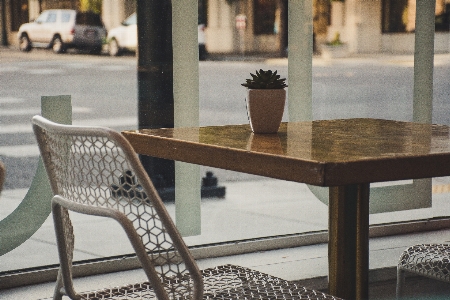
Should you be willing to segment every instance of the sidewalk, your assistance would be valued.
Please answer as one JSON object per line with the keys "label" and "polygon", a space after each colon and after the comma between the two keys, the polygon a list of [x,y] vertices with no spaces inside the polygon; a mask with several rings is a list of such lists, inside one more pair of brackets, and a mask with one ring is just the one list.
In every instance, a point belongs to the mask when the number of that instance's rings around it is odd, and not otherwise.
{"label": "sidewalk", "polygon": [[[227,192],[225,199],[202,199],[202,236],[185,237],[188,246],[213,243],[223,240],[234,240],[300,232],[308,232],[327,229],[327,207],[315,199],[304,184],[277,180],[258,178],[257,180],[238,182],[224,182]],[[198,260],[200,268],[229,263],[250,267],[289,280],[299,281],[304,285],[318,289],[326,289],[327,261],[327,243],[313,245]],[[418,243],[445,242],[450,234],[450,228],[436,231],[372,238],[370,242],[370,277],[372,284],[377,291],[392,296],[395,290],[395,269],[399,255],[407,246]],[[75,260],[83,260],[132,253],[132,251],[117,225],[107,220],[77,215],[73,215],[76,239]],[[24,268],[42,265],[57,264],[57,258],[52,221],[49,217],[39,231],[28,242],[0,258],[0,271]],[[76,282],[79,290],[88,290],[103,286],[112,286],[145,280],[140,270],[127,271],[79,278]],[[54,283],[43,283],[0,291],[0,299],[38,299],[51,297]],[[2,205],[0,219],[4,217],[23,197],[27,190],[5,190],[0,197]],[[371,223],[385,223],[403,219],[402,215],[419,217],[430,214],[421,209],[416,211],[379,214],[371,217]],[[434,204],[438,206],[440,213],[448,215],[450,211],[449,193],[434,194]],[[174,204],[168,203],[168,210],[174,216]],[[435,185],[443,185],[448,178],[435,181]],[[389,282],[389,288],[379,288],[384,282]],[[101,236],[101,244],[95,241]]]}
{"label": "sidewalk", "polygon": [[[344,58],[332,59],[323,59],[320,54],[313,54],[313,65],[348,64],[383,64],[410,67],[414,66],[414,54],[390,53],[366,53],[362,54],[356,53]],[[243,54],[235,53],[210,53],[206,61],[251,62],[265,62],[284,65],[288,63],[288,58],[269,53],[247,53]],[[0,62],[14,61],[15,59],[19,59],[26,55],[31,59],[54,59],[58,57],[63,57],[69,55],[77,55],[77,52],[71,52],[64,55],[58,55],[49,50],[43,49],[35,49],[29,53],[23,53],[13,46],[5,47],[0,45]],[[434,57],[435,66],[450,64],[450,53],[437,53]],[[78,54],[88,59],[95,56],[83,54]],[[132,58],[137,57],[131,54],[126,56]],[[108,56],[106,53],[102,56]]]}
{"label": "sidewalk", "polygon": [[[202,198],[201,215],[201,235],[185,237],[186,243],[190,246],[196,246],[243,240],[248,240],[271,236],[280,236],[292,234],[327,230],[328,224],[328,207],[316,199],[305,184],[264,178],[258,178],[258,180],[250,181],[224,182],[219,184],[226,186],[226,195],[225,199],[213,198]],[[75,250],[75,260],[85,260],[134,253],[118,223],[104,218],[73,214],[72,218],[77,239]],[[0,257],[0,272],[56,264],[58,263],[52,219],[50,215],[40,229],[26,242],[14,250]],[[421,209],[376,214],[372,214],[370,220],[371,225],[420,219],[428,219],[438,216],[450,216],[450,194],[443,189],[448,184],[435,181],[434,188],[440,187],[440,193],[433,194],[433,207]],[[27,191],[26,189],[4,190],[0,197],[1,208],[0,215],[0,220],[9,215],[23,199]],[[166,207],[175,221],[175,203],[166,203]],[[101,239],[102,243],[94,242]]]}

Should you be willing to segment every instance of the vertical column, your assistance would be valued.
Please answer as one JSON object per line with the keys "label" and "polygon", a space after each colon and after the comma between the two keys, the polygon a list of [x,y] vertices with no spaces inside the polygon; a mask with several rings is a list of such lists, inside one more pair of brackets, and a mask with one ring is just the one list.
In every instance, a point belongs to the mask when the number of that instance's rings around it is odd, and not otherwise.
{"label": "vertical column", "polygon": [[[436,0],[421,0],[416,2],[415,44],[414,61],[414,81],[413,104],[413,121],[423,123],[432,123],[433,97],[433,81],[434,59],[435,16]],[[432,194],[432,183],[431,179],[422,179],[420,180],[414,180],[415,187],[424,194],[423,199],[431,204]]]}
{"label": "vertical column", "polygon": [[[174,126],[173,74],[172,49],[172,8],[171,1],[145,0],[137,0],[138,52],[138,120],[140,129],[147,128],[159,128],[163,127],[170,128]],[[140,156],[144,167],[153,181],[156,188],[161,192],[168,188],[173,188],[175,184],[174,165],[173,161],[145,156]]]}
{"label": "vertical column", "polygon": [[435,14],[436,0],[421,0],[416,2],[416,14],[415,37],[414,70],[414,89],[413,112],[413,121],[424,123],[432,123],[433,93],[433,77],[435,22]]}
{"label": "vertical column", "polygon": [[[174,94],[174,123],[175,127],[197,127],[199,124],[199,68],[198,59],[199,55],[198,44],[198,6],[197,1],[174,0],[172,9],[173,27],[172,31],[173,37],[173,60],[174,66],[173,70],[174,84],[173,90]],[[175,166],[175,182],[176,225],[183,236],[201,234],[201,206],[200,173],[199,166],[176,161]]]}
{"label": "vertical column", "polygon": [[312,66],[313,44],[313,0],[289,0],[288,5],[288,41],[289,46],[288,51],[288,79],[289,83],[288,94],[289,116],[289,121],[303,121],[312,120]]}
{"label": "vertical column", "polygon": [[345,186],[330,187],[329,214],[329,248],[328,252],[329,260],[329,293],[345,299],[368,299],[368,279],[369,257],[369,245],[368,241],[369,231],[369,194],[370,188],[369,184],[361,184]]}

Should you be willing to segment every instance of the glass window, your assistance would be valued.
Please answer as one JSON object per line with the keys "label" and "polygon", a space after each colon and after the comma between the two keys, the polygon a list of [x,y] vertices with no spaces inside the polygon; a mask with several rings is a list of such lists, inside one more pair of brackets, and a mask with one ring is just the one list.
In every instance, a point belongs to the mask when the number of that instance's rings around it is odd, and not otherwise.
{"label": "glass window", "polygon": [[134,13],[126,19],[123,23],[123,24],[127,26],[130,25],[135,25],[137,24],[137,20],[136,13]]}
{"label": "glass window", "polygon": [[61,22],[63,23],[67,23],[69,22],[71,17],[71,13],[69,12],[62,12],[61,18]]}
{"label": "glass window", "polygon": [[48,17],[49,12],[43,12],[36,20],[37,23],[42,23],[46,21]]}
{"label": "glass window", "polygon": [[[268,180],[250,175],[213,169],[214,173],[227,189],[227,198],[201,200],[201,216],[202,234],[186,237],[185,241],[190,246],[206,246],[217,243],[235,243],[239,240],[255,240],[259,238],[316,232],[321,234],[328,229],[328,208],[314,196],[306,185],[293,182]],[[397,68],[390,74],[386,66],[373,65],[369,72],[367,63],[357,66],[340,64],[314,64],[313,70],[304,72],[312,81],[312,99],[315,119],[324,119],[358,117],[372,117],[402,120],[409,120],[412,115],[412,68]],[[69,64],[56,60],[46,62],[43,68],[68,72],[60,78],[66,94],[77,95],[77,108],[90,113],[90,119],[83,120],[84,124],[110,126],[116,129],[130,129],[136,125],[136,64],[127,58],[116,60],[113,65],[103,60],[90,60],[88,65],[82,56],[70,59],[74,62]],[[225,62],[209,62],[199,66],[200,122],[201,126],[232,124],[242,124],[248,121],[246,113],[243,88],[239,84],[256,68],[275,68],[284,76],[289,73],[287,64],[249,63],[245,65]],[[89,239],[78,240],[74,258],[74,262],[91,261],[100,257],[118,256],[124,257],[133,251],[117,222],[98,217],[90,225],[83,216],[73,214],[74,228],[89,231]],[[16,270],[58,264],[58,259],[54,239],[53,225],[51,216],[33,238],[1,257],[0,276]],[[0,110],[11,110],[11,114],[29,112],[29,103],[39,95],[46,95],[52,92],[53,75],[43,74],[39,79],[39,84],[29,84],[20,91],[21,98],[17,98],[17,87],[6,84],[2,91]],[[449,196],[441,195],[433,199],[433,207],[399,212],[388,212],[371,215],[371,224],[382,224],[388,222],[412,221],[450,215]],[[383,0],[383,32],[406,32],[411,22],[398,16],[406,17],[415,10],[415,6],[410,6],[411,0]],[[254,33],[273,36],[278,0],[254,0]],[[8,167],[12,165],[21,172],[34,171],[37,163],[36,144],[31,144],[32,153],[25,157],[0,156]],[[28,120],[24,125],[10,125],[8,135],[21,134],[21,141],[35,142]],[[24,60],[16,67],[7,69],[15,76],[21,76],[24,81],[35,80],[36,75],[25,70],[24,64],[36,68],[35,63]],[[9,194],[8,189],[22,189],[17,179],[1,195],[0,220],[7,217],[16,207],[10,204],[6,210],[3,197]],[[130,99],[119,102],[106,118],[102,103],[110,104],[111,99]],[[176,208],[174,202],[167,202],[165,206],[175,221]],[[97,239],[101,241],[95,251],[86,251],[90,240]],[[444,91],[445,79],[435,82],[437,91]],[[298,62],[300,55],[291,50],[289,61]],[[87,66],[84,77],[70,75],[79,74],[79,66]],[[438,93],[436,103],[445,103],[445,93]],[[217,15],[210,18],[211,24],[224,15],[218,8]],[[36,252],[47,252],[45,259],[28,254]],[[327,8],[317,14],[324,13],[323,18],[328,18],[328,0],[319,0],[327,4]],[[289,84],[293,86],[300,84],[298,77],[292,76]],[[90,16],[79,14],[78,21],[89,22]],[[25,188],[20,196],[9,193],[21,201],[26,197]],[[111,75],[111,80],[103,80],[101,86],[96,79]],[[83,84],[80,95],[80,84],[72,84],[75,77]],[[14,132],[15,128],[28,128],[28,132]],[[120,69],[120,85],[114,84],[118,73]],[[363,98],[375,99],[376,103],[360,101]],[[112,250],[104,245],[111,240],[114,246]],[[47,21],[48,11],[38,18]],[[201,175],[212,168],[201,167]],[[247,184],[258,184],[257,192]],[[437,69],[437,75],[444,74],[445,70]],[[297,146],[280,144],[279,148]],[[297,43],[291,35],[291,46]],[[441,181],[442,185],[450,187],[446,181]],[[5,62],[0,61],[0,69],[4,67]],[[217,8],[211,1],[212,11]],[[32,109],[39,108],[36,102]],[[286,8],[288,0],[283,0]],[[175,27],[182,23],[173,23]],[[442,16],[442,11],[435,15]]]}
{"label": "glass window", "polygon": [[[383,15],[382,28],[383,33],[391,33],[414,32],[415,28],[416,0],[384,0],[382,10],[383,8],[382,17]],[[450,23],[450,19],[449,15],[450,11],[450,4],[443,0],[436,0],[436,6],[435,31],[449,31]]]}
{"label": "glass window", "polygon": [[103,25],[100,15],[92,12],[79,12],[81,13],[77,13],[76,20],[76,24],[79,25],[97,26],[101,26]]}
{"label": "glass window", "polygon": [[438,31],[449,31],[450,25],[450,3],[445,3],[445,5],[438,5],[437,3],[437,9],[435,21],[435,30]]}
{"label": "glass window", "polygon": [[254,3],[254,34],[274,34],[274,30],[276,10],[276,1],[268,0],[255,0]]}
{"label": "glass window", "polygon": [[56,22],[57,16],[56,12],[50,12],[46,21],[48,23],[54,23]]}

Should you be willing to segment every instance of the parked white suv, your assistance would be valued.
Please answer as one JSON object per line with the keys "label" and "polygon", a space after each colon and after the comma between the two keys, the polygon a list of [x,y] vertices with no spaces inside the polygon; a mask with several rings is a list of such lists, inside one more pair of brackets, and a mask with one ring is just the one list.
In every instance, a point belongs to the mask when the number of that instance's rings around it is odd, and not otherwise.
{"label": "parked white suv", "polygon": [[19,47],[21,51],[29,51],[34,47],[39,47],[52,48],[55,53],[62,53],[69,48],[86,49],[93,53],[100,53],[104,42],[106,38],[106,30],[102,22],[100,15],[92,12],[78,12],[74,10],[62,9],[54,9],[43,11],[34,22],[26,23],[20,26],[18,34],[19,40]]}
{"label": "parked white suv", "polygon": [[[134,13],[123,21],[121,26],[109,30],[107,38],[108,44],[108,51],[111,56],[117,56],[121,54],[125,51],[136,51],[138,42],[137,37],[137,20],[136,13]],[[205,35],[204,31],[205,27],[204,24],[198,24],[199,59],[202,60],[206,59],[207,53],[205,45]]]}

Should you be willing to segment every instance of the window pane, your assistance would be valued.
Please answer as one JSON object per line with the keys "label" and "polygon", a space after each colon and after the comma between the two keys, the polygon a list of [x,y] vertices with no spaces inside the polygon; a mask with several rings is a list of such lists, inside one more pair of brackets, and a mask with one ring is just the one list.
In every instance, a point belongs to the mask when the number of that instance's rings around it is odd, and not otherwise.
{"label": "window pane", "polygon": [[[383,14],[382,29],[383,33],[414,32],[415,28],[416,0],[383,0]],[[444,2],[444,0],[436,0],[436,6],[435,31],[449,31],[450,23],[450,4]]]}
{"label": "window pane", "polygon": [[64,12],[62,14],[61,21],[64,23],[66,23],[70,21],[71,14],[67,12],[68,13]]}
{"label": "window pane", "polygon": [[437,2],[436,7],[435,30],[438,31],[449,31],[450,23],[450,4],[448,3],[444,4],[442,3],[438,3]]}
{"label": "window pane", "polygon": [[46,21],[48,23],[55,23],[56,21],[56,17],[57,17],[56,13],[49,13],[48,17]]}
{"label": "window pane", "polygon": [[83,13],[78,13],[76,17],[76,24],[79,25],[85,25],[98,26],[102,26],[102,23],[100,15],[95,13],[89,12],[81,12]]}
{"label": "window pane", "polygon": [[254,34],[274,34],[275,15],[276,7],[276,2],[269,0],[258,0],[254,2],[254,14],[255,18],[254,27]]}
{"label": "window pane", "polygon": [[42,22],[46,21],[48,16],[48,12],[45,12],[41,14],[36,20],[36,22]]}

